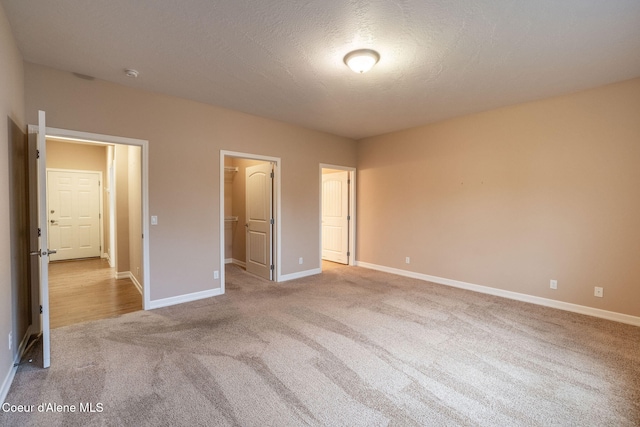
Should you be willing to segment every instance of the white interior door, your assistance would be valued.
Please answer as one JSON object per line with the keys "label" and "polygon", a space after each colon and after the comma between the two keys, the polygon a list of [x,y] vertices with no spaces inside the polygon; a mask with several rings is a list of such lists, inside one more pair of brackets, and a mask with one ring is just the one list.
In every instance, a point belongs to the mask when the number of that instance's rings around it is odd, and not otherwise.
{"label": "white interior door", "polygon": [[322,258],[326,260],[344,264],[348,264],[349,246],[349,171],[340,171],[322,175]]}
{"label": "white interior door", "polygon": [[[39,280],[40,290],[39,294],[41,313],[41,325],[43,352],[43,367],[47,369],[50,365],[50,338],[49,305],[48,270],[49,255],[48,244],[47,209],[46,202],[46,119],[45,111],[39,111],[37,142],[38,152],[38,165],[37,172],[38,178],[37,195],[39,234],[39,265],[40,269]],[[55,254],[54,250],[50,251]]]}
{"label": "white interior door", "polygon": [[100,231],[100,186],[101,176],[100,172],[47,170],[48,222],[50,247],[56,249],[57,253],[50,256],[51,261],[96,257],[101,256]]}
{"label": "white interior door", "polygon": [[249,167],[246,170],[245,194],[246,202],[246,227],[247,231],[246,246],[246,270],[261,277],[272,280],[273,276],[272,251],[272,228],[273,224],[272,205],[273,183],[273,168],[271,162]]}

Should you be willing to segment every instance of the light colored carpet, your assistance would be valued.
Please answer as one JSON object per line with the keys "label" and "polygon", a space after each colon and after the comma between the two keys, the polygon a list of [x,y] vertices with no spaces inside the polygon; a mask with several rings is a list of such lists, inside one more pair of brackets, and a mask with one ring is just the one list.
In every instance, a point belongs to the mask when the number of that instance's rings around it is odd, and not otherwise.
{"label": "light colored carpet", "polygon": [[102,413],[70,413],[0,414],[0,426],[184,425],[292,426],[311,425],[342,426],[414,426],[463,425],[496,426],[640,426],[640,328],[355,267],[330,268],[321,275],[278,284],[258,279],[233,266],[227,266],[227,294],[219,297],[148,312],[135,312],[115,318],[64,327],[52,331],[52,367],[45,371],[28,364],[20,367],[6,401],[13,404],[102,405]]}

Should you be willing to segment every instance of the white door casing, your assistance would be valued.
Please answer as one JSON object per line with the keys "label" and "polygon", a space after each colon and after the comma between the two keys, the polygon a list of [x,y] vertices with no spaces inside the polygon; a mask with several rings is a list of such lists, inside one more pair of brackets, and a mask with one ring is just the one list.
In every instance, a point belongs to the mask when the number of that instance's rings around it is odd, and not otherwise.
{"label": "white door casing", "polygon": [[[142,249],[143,255],[142,266],[143,310],[149,310],[163,305],[154,305],[150,298],[150,276],[149,243],[148,237],[149,233],[149,179],[148,175],[149,167],[149,145],[148,140],[144,140],[110,135],[98,134],[58,128],[47,128],[45,124],[45,112],[39,111],[39,126],[29,125],[29,134],[37,133],[37,143],[39,154],[37,184],[38,182],[38,219],[42,235],[47,234],[46,183],[46,137],[48,136],[60,139],[101,145],[110,144],[120,144],[130,146],[137,146],[141,148],[141,159],[142,189],[141,199],[142,221]],[[44,279],[37,285],[40,292],[39,299],[42,304],[41,324],[40,329],[43,335],[43,349],[46,354],[44,358],[49,366],[49,319],[48,296],[48,264],[40,267],[40,276]],[[40,236],[39,240],[42,248],[47,247]]]}
{"label": "white door casing", "polygon": [[58,251],[50,256],[50,261],[97,257],[101,256],[101,205],[100,201],[102,176],[100,172],[91,171],[47,170],[48,222],[50,247]]}
{"label": "white door casing", "polygon": [[343,264],[349,264],[349,171],[340,171],[322,175],[322,259]]}
{"label": "white door casing", "polygon": [[245,194],[246,200],[246,268],[248,272],[269,280],[273,280],[272,257],[272,239],[273,217],[272,203],[273,187],[273,167],[271,163],[266,163],[246,168]]}

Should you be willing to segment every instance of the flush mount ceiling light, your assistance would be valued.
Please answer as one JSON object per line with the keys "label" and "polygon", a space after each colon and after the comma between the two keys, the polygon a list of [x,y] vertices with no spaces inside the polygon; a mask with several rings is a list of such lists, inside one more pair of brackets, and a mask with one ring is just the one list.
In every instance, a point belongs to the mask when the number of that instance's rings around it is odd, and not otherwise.
{"label": "flush mount ceiling light", "polygon": [[349,53],[344,57],[344,61],[347,66],[352,70],[357,73],[364,73],[370,70],[380,59],[380,55],[376,51],[369,49],[359,49]]}
{"label": "flush mount ceiling light", "polygon": [[137,78],[139,74],[139,73],[137,70],[133,69],[125,69],[124,72],[127,77],[133,78]]}

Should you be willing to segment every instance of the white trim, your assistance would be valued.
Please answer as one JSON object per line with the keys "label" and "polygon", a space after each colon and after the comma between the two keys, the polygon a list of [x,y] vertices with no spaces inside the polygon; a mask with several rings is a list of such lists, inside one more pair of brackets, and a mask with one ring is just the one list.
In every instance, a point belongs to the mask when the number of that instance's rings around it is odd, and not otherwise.
{"label": "white trim", "polygon": [[115,272],[115,276],[116,280],[125,279],[130,278],[131,274],[131,272],[129,271],[125,271],[123,272]]}
{"label": "white trim", "polygon": [[28,343],[31,336],[31,327],[29,327],[27,331],[23,337],[20,344],[19,344],[17,353],[16,353],[13,365],[4,380],[0,389],[0,405],[4,403],[9,391],[18,368],[18,364],[21,360],[24,355],[24,351]]}
{"label": "white trim", "polygon": [[150,305],[149,309],[153,309],[165,307],[184,303],[217,296],[223,294],[222,288],[216,288],[210,290],[181,295],[179,296],[150,301]]}
{"label": "white trim", "polygon": [[111,261],[108,253],[104,252],[103,252],[101,256],[101,258],[106,260],[110,263]]}
{"label": "white trim", "polygon": [[515,292],[449,279],[393,268],[364,262],[358,261],[357,265],[361,267],[417,279],[453,287],[496,296],[562,310],[591,316],[619,322],[636,326],[640,326],[640,317],[633,316],[590,307]]}
{"label": "white trim", "polygon": [[232,263],[246,269],[246,263],[243,261],[235,259],[232,259]]}
{"label": "white trim", "polygon": [[357,265],[356,262],[356,208],[356,168],[320,163],[319,168],[320,175],[319,178],[320,182],[319,187],[319,204],[320,208],[319,217],[319,259],[320,270],[322,267],[322,174],[322,169],[329,169],[340,170],[349,172],[349,178],[350,182],[349,187],[349,214],[351,218],[349,225],[349,245],[348,250],[350,254],[348,265],[353,266]]}
{"label": "white trim", "polygon": [[[224,187],[224,165],[226,156],[232,157],[270,162],[274,163],[274,179],[275,219],[275,227],[274,234],[276,250],[276,254],[272,262],[275,266],[275,282],[282,281],[281,276],[281,218],[281,164],[282,166],[281,158],[261,155],[230,151],[224,150],[220,150],[219,179],[219,233],[220,266],[224,266],[225,262],[225,239]],[[225,269],[221,267],[220,280],[220,286],[221,294],[225,294]]]}
{"label": "white trim", "polygon": [[131,272],[130,278],[136,288],[142,296],[144,295],[142,286],[134,275]]}
{"label": "white trim", "polygon": [[130,279],[136,288],[140,293],[142,295],[144,295],[142,286],[134,275],[131,271],[126,271],[124,272],[116,272],[115,275],[116,280],[125,279]]}
{"label": "white trim", "polygon": [[280,281],[283,282],[297,279],[314,275],[321,274],[323,269],[319,268],[314,268],[316,269],[312,269],[293,273],[284,275],[281,276]]}
{"label": "white trim", "polygon": [[224,261],[225,266],[226,264],[230,264],[233,263],[233,259],[231,258],[226,258]]}
{"label": "white trim", "polygon": [[67,140],[70,142],[83,142],[101,145],[121,144],[124,145],[142,145],[141,143],[149,141],[144,140],[110,135],[100,134],[63,129],[50,127],[46,127],[46,135],[50,137],[63,140]]}
{"label": "white trim", "polygon": [[18,366],[12,366],[8,372],[4,380],[0,389],[0,405],[5,403],[5,400],[7,396],[18,368]]}
{"label": "white trim", "polygon": [[142,240],[143,260],[143,308],[146,310],[150,309],[150,281],[149,218],[149,141],[146,140],[100,134],[48,127],[46,127],[46,136],[59,139],[65,139],[71,142],[86,142],[101,145],[108,145],[117,144],[141,147],[141,182],[141,197],[142,233],[144,237]]}

